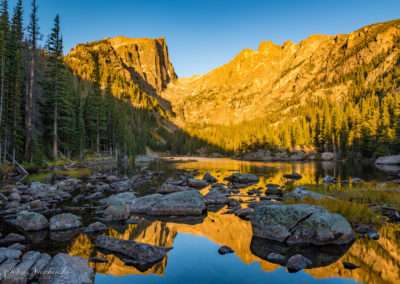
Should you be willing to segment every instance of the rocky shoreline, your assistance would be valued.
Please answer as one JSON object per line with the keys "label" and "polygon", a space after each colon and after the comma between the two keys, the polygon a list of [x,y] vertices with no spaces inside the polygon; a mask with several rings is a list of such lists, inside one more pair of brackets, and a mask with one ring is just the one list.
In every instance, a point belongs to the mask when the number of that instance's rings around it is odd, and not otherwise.
{"label": "rocky shoreline", "polygon": [[[357,234],[366,234],[373,239],[379,238],[373,227],[365,225],[353,228],[343,216],[330,213],[321,206],[301,204],[285,204],[282,200],[304,200],[310,198],[316,200],[334,198],[310,191],[303,187],[299,187],[287,193],[284,185],[268,184],[264,187],[253,187],[260,181],[257,175],[234,173],[223,178],[224,184],[208,173],[199,177],[196,172],[182,172],[174,177],[163,179],[163,173],[143,168],[134,172],[132,176],[118,176],[107,173],[95,172],[91,175],[80,178],[56,175],[52,176],[47,183],[33,182],[19,182],[7,185],[0,193],[0,216],[5,223],[23,234],[10,233],[5,236],[0,236],[0,272],[4,275],[17,268],[25,269],[28,280],[35,279],[42,283],[90,283],[94,281],[94,273],[87,260],[79,257],[59,253],[53,256],[26,249],[26,243],[33,240],[31,236],[49,232],[51,239],[69,240],[81,232],[97,235],[96,244],[97,248],[120,257],[125,263],[144,271],[165,257],[171,248],[157,247],[143,243],[131,242],[102,235],[107,232],[108,226],[114,222],[125,224],[141,223],[141,218],[191,224],[201,223],[208,212],[223,212],[220,214],[232,214],[249,222],[253,230],[253,240],[250,248],[254,253],[264,259],[287,267],[289,272],[295,272],[301,269],[326,265],[327,261],[321,260],[316,252],[325,250],[325,247],[336,247],[340,257],[354,241]],[[46,278],[41,274],[32,274],[33,269],[59,269],[63,265],[69,267],[73,273],[53,276]],[[389,219],[395,222],[400,221],[399,211],[388,208]],[[297,180],[303,177],[294,173],[282,177],[288,180]],[[336,182],[334,177],[326,176],[323,181],[330,185]],[[142,185],[153,190],[145,193],[137,191]],[[156,180],[163,180],[163,184],[153,187],[149,185]],[[89,221],[81,217],[86,214],[94,216]],[[219,252],[223,254],[231,252],[227,247]],[[241,189],[247,189],[246,195],[242,193]],[[354,183],[363,181],[352,179]]]}

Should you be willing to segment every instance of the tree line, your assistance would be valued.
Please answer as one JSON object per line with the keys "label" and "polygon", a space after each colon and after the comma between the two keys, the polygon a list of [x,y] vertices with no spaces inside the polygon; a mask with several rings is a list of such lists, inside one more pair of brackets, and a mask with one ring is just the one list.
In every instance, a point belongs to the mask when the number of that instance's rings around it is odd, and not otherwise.
{"label": "tree line", "polygon": [[75,75],[71,69],[65,64],[63,54],[63,43],[61,31],[61,21],[59,15],[55,16],[53,27],[42,45],[42,36],[38,22],[38,7],[36,0],[32,0],[31,11],[29,17],[29,25],[25,28],[23,24],[23,11],[22,0],[18,1],[10,14],[7,0],[1,0],[0,5],[0,158],[0,164],[5,162],[24,161],[41,164],[44,159],[52,159],[56,160],[60,157],[77,157],[82,158],[85,154],[93,152],[106,152],[111,155],[128,156],[145,152],[146,144],[154,149],[162,149],[163,145],[154,133],[159,126],[154,111],[132,106],[129,96],[113,97],[111,88],[113,79],[109,76],[107,86],[103,89],[100,84],[101,71],[99,67],[99,55],[94,51],[90,55],[93,66],[92,77],[87,80]]}

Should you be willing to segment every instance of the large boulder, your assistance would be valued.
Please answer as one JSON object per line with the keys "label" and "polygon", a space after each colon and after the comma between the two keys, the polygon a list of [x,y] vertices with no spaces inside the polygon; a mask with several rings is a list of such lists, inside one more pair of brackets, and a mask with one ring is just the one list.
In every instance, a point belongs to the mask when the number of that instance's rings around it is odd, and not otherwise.
{"label": "large boulder", "polygon": [[95,275],[93,269],[89,264],[88,260],[85,259],[79,256],[74,256],[63,253],[60,253],[53,257],[53,258],[48,266],[43,270],[39,279],[39,284],[48,284],[52,283],[63,284],[69,284],[74,283],[79,284],[94,283]]}
{"label": "large boulder", "polygon": [[186,191],[173,193],[166,195],[155,194],[142,197],[133,200],[131,204],[131,209],[133,213],[140,213],[150,215],[168,216],[173,215],[187,215],[192,216],[201,215],[205,210],[205,205],[203,196],[196,190],[190,190]]}
{"label": "large boulder", "polygon": [[338,214],[329,213],[324,207],[305,204],[295,204],[293,205],[280,205],[258,206],[251,212],[250,219],[254,236],[291,244],[303,244],[323,245],[332,244],[339,245],[351,243],[355,240],[355,235],[350,225],[344,217]]}
{"label": "large boulder", "polygon": [[36,231],[40,230],[45,229],[48,227],[48,221],[46,217],[39,213],[34,212],[22,211],[17,213],[17,217],[15,223],[16,225],[26,231]]}
{"label": "large boulder", "polygon": [[52,217],[49,222],[49,226],[51,231],[60,230],[65,230],[79,227],[82,225],[79,217],[70,213],[63,213]]}
{"label": "large boulder", "polygon": [[375,164],[380,165],[400,165],[400,155],[390,155],[392,156],[387,156],[379,157],[375,162]]}
{"label": "large boulder", "polygon": [[321,160],[326,161],[331,161],[337,158],[337,157],[336,153],[330,152],[325,152],[321,154]]}
{"label": "large boulder", "polygon": [[103,235],[96,238],[95,245],[97,248],[104,249],[111,252],[118,253],[123,255],[122,259],[127,263],[136,267],[140,270],[143,271],[149,268],[161,260],[166,257],[168,251],[173,248],[168,248],[159,246],[155,246],[130,240],[125,240],[117,238],[113,238]]}
{"label": "large boulder", "polygon": [[224,180],[226,180],[232,183],[243,184],[255,184],[259,182],[259,178],[255,175],[251,174],[247,174],[235,173],[230,176],[224,178]]}

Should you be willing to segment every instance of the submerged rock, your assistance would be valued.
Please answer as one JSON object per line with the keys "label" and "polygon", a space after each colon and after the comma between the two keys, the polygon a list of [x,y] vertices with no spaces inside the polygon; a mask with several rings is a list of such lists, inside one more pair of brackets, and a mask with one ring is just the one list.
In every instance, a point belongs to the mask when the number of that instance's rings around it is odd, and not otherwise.
{"label": "submerged rock", "polygon": [[10,233],[4,238],[0,240],[0,244],[4,245],[5,244],[9,244],[18,242],[22,242],[25,241],[25,237],[23,235],[12,233]]}
{"label": "submerged rock", "polygon": [[40,230],[45,229],[48,227],[48,220],[42,214],[34,212],[22,211],[17,214],[17,217],[15,223],[16,225],[26,231],[36,231]]}
{"label": "submerged rock", "polygon": [[227,246],[222,246],[218,249],[218,253],[222,255],[230,253],[234,253],[234,250],[231,248]]}
{"label": "submerged rock", "polygon": [[323,207],[305,204],[296,204],[292,205],[279,205],[259,206],[255,207],[250,217],[252,227],[254,236],[291,244],[306,244],[321,245],[334,244],[339,245],[351,243],[355,240],[355,235],[350,225],[344,217],[338,214],[334,214],[330,213]]}
{"label": "submerged rock", "polygon": [[63,213],[52,217],[49,222],[49,226],[51,231],[58,230],[63,230],[75,228],[79,227],[82,225],[79,217],[70,213]]}
{"label": "submerged rock", "polygon": [[285,265],[285,257],[283,255],[276,253],[271,253],[267,256],[267,260],[273,263],[282,264],[280,265]]}
{"label": "submerged rock", "polygon": [[187,191],[173,193],[166,195],[155,194],[142,197],[133,200],[131,204],[131,209],[133,213],[140,213],[150,215],[160,216],[179,215],[201,215],[206,209],[203,196],[196,190],[191,190]]}
{"label": "submerged rock", "polygon": [[347,269],[352,270],[358,268],[360,268],[360,266],[354,264],[349,262],[342,262],[343,266]]}
{"label": "submerged rock", "polygon": [[309,259],[300,254],[298,254],[289,258],[287,262],[286,266],[289,272],[293,273],[306,268],[310,266],[313,263]]}
{"label": "submerged rock", "polygon": [[161,260],[166,257],[168,251],[173,248],[168,248],[159,246],[155,246],[143,243],[136,242],[134,241],[108,237],[109,236],[98,236],[95,242],[97,248],[108,250],[107,251],[119,253],[129,258],[129,263],[133,265],[142,271],[146,270]]}
{"label": "submerged rock", "polygon": [[[69,284],[74,283],[79,284],[88,283],[94,283],[95,275],[93,269],[89,264],[88,260],[78,256],[74,256],[63,253],[60,253],[53,257],[53,258],[48,266],[44,270],[41,275],[39,279],[39,284],[48,284],[52,283],[63,284]],[[50,273],[55,271],[60,273]]]}

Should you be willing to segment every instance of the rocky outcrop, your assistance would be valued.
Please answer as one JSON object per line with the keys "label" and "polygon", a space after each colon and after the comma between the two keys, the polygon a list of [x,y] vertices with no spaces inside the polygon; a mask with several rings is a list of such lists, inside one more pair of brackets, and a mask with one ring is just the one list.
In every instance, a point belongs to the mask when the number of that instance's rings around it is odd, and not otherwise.
{"label": "rocky outcrop", "polygon": [[350,243],[355,240],[355,235],[350,225],[345,218],[338,214],[332,214],[322,207],[318,206],[303,204],[297,204],[293,205],[279,205],[257,206],[251,214],[250,219],[254,236],[276,241],[292,245],[303,245],[307,244],[320,245],[330,245],[328,244],[341,245]]}
{"label": "rocky outcrop", "polygon": [[[119,78],[123,79],[127,82],[132,82],[138,85],[140,89],[148,94],[153,95],[160,92],[166,88],[167,84],[177,79],[174,69],[169,59],[169,54],[164,37],[154,39],[146,38],[136,39],[119,36],[114,38],[108,38],[95,42],[84,44],[78,44],[70,51],[65,60],[68,66],[76,72],[77,74],[86,79],[91,79],[90,67],[94,64],[93,60],[90,56],[90,52],[98,51],[100,68],[108,71],[109,74],[117,74]],[[107,78],[102,78],[101,84],[105,86]]]}
{"label": "rocky outcrop", "polygon": [[192,216],[201,215],[206,209],[203,196],[196,190],[187,190],[189,191],[171,193],[166,195],[156,194],[146,196],[135,199],[131,202],[130,206],[133,213],[138,213],[157,216],[186,215]]}

